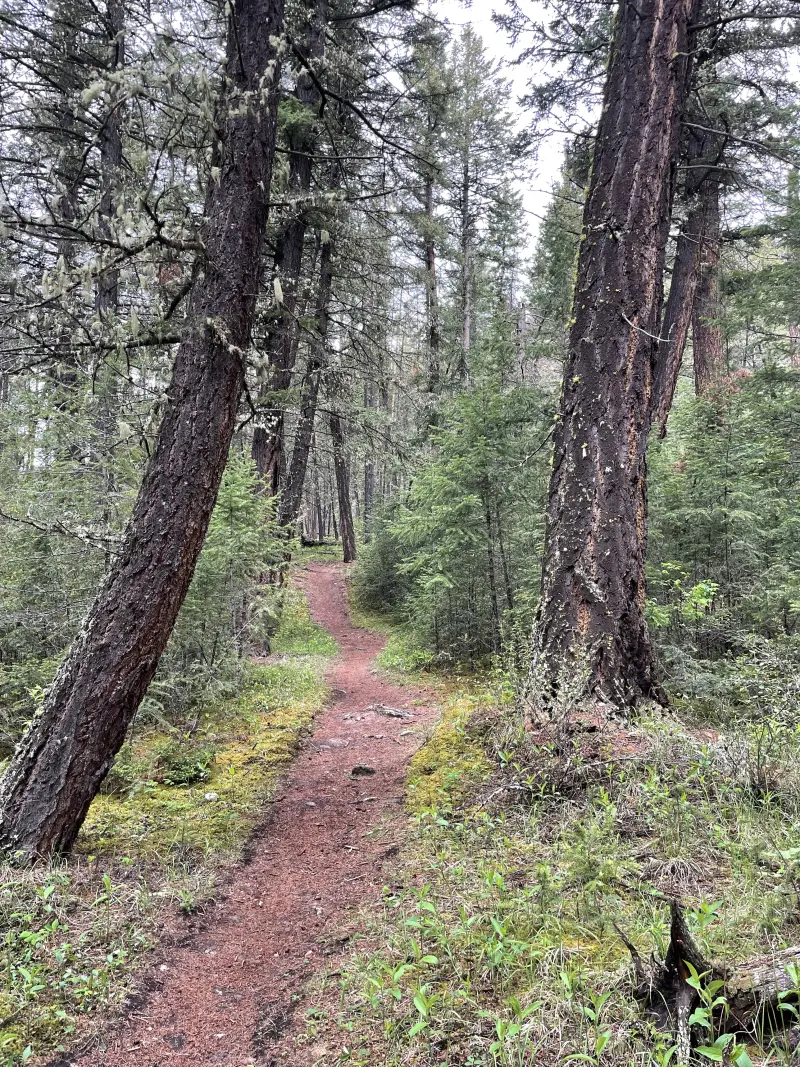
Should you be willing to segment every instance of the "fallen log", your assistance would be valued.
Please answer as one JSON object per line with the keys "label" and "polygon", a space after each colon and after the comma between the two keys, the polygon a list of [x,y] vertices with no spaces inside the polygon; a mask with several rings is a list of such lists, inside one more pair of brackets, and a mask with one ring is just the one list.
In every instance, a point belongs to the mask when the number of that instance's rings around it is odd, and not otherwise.
{"label": "fallen log", "polygon": [[683,908],[678,900],[670,902],[671,919],[669,947],[663,963],[654,957],[646,964],[638,951],[618,927],[618,933],[631,954],[636,978],[634,995],[657,1030],[675,1035],[678,1064],[689,1064],[692,1048],[707,1042],[708,1033],[690,1024],[691,1015],[701,1003],[701,995],[693,984],[692,967],[705,988],[717,981],[722,983],[714,998],[718,1002],[713,1011],[714,1034],[718,1036],[727,1033],[746,1037],[749,1041],[761,1041],[765,1035],[776,1035],[797,1021],[797,1016],[785,1006],[797,1003],[800,960],[800,946],[794,946],[770,955],[760,955],[732,969],[706,960],[689,931]]}

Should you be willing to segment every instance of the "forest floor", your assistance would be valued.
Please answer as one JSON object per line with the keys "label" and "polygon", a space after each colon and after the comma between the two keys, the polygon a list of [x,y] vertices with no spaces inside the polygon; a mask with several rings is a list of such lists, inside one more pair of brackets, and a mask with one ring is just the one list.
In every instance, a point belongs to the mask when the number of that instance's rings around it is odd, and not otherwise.
{"label": "forest floor", "polygon": [[385,862],[399,850],[394,840],[396,818],[402,811],[406,765],[420,742],[422,729],[436,716],[430,692],[390,683],[374,666],[386,638],[352,625],[348,611],[344,570],[337,564],[313,563],[298,574],[297,583],[306,591],[313,619],[337,640],[340,652],[326,676],[332,695],[275,799],[269,819],[250,841],[246,856],[200,931],[186,944],[164,946],[150,966],[144,993],[119,1029],[107,1036],[104,1048],[97,1048],[76,1063],[106,1067],[148,1067],[173,1062],[202,1067],[234,1067],[275,1063],[300,990],[329,954],[337,951],[336,928],[348,909],[380,894]]}
{"label": "forest floor", "polygon": [[[670,899],[679,898],[704,956],[726,967],[800,943],[800,736],[793,722],[720,716],[690,705],[601,723],[588,716],[537,726],[502,663],[479,674],[422,674],[414,635],[348,608],[344,566],[315,560],[297,568],[270,657],[251,668],[262,689],[216,711],[194,741],[196,751],[218,738],[209,777],[189,785],[143,781],[135,745],[115,774],[137,773],[134,790],[99,798],[72,866],[31,874],[31,885],[0,884],[0,926],[6,913],[14,926],[5,947],[12,1000],[0,1027],[0,1065],[18,1067],[37,1027],[19,1025],[35,1004],[79,1028],[59,1043],[81,1049],[49,1067],[147,1067],[180,1062],[201,1067],[554,1067],[577,1061],[601,1067],[667,1067],[675,1061],[671,1039],[651,1031],[632,995],[632,961],[621,930],[645,958],[666,954]],[[761,1032],[726,1050],[736,1067],[799,1062],[794,1050]],[[701,1057],[720,1063],[725,1035],[709,1020]],[[184,902],[179,859],[185,844],[186,872],[213,885]],[[169,856],[168,868],[147,865],[148,849]],[[792,976],[791,1005],[800,1001],[800,969]],[[3,1024],[15,1030],[5,1060]]]}

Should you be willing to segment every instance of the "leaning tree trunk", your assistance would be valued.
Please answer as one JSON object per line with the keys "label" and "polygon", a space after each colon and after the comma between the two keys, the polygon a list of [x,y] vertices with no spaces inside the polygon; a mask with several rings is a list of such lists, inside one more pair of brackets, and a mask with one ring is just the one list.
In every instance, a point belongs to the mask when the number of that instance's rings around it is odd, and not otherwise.
{"label": "leaning tree trunk", "polygon": [[191,300],[189,323],[178,351],[156,449],[146,471],[122,548],[36,718],[32,722],[0,784],[0,848],[32,857],[69,849],[153,676],[190,583],[204,539],[232,440],[258,286],[274,150],[284,0],[238,0],[230,21],[224,88],[218,101],[215,158],[204,210],[205,257]]}
{"label": "leaning tree trunk", "polygon": [[329,416],[329,425],[333,449],[333,457],[339,512],[339,521],[343,552],[343,559],[345,563],[353,562],[356,558],[356,544],[350,496],[350,479],[347,458],[345,450],[345,439],[340,416],[332,410]]}
{"label": "leaning tree trunk", "polygon": [[622,0],[595,147],[593,171],[585,210],[568,355],[565,366],[560,415],[554,431],[554,458],[550,484],[538,634],[544,667],[554,688],[575,670],[576,659],[585,660],[586,689],[618,705],[629,705],[644,696],[659,696],[645,616],[646,482],[645,450],[650,426],[652,374],[661,303],[665,248],[668,237],[679,124],[689,82],[688,26],[694,0]]}

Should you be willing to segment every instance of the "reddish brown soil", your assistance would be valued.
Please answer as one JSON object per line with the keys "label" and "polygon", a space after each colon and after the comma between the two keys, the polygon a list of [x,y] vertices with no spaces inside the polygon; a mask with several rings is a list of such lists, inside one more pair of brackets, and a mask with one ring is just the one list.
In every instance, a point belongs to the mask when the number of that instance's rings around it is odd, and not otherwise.
{"label": "reddish brown soil", "polygon": [[[381,868],[394,851],[394,827],[387,815],[401,811],[405,766],[421,740],[419,727],[434,718],[434,707],[414,705],[415,699],[431,700],[431,694],[392,684],[375,671],[374,659],[384,643],[379,634],[352,627],[347,610],[343,567],[317,562],[301,573],[314,619],[336,637],[342,651],[328,674],[333,699],[317,720],[315,731],[296,761],[274,803],[273,817],[251,843],[248,862],[238,869],[206,928],[188,946],[172,949],[154,969],[151,995],[108,1041],[107,1050],[93,1052],[80,1062],[89,1067],[156,1067],[168,1063],[185,1063],[197,1067],[238,1067],[270,1065],[292,1020],[292,998],[323,962],[323,952],[349,908],[377,897],[384,880]],[[409,720],[382,715],[375,705],[408,710]],[[361,764],[375,769],[373,775],[351,778],[351,770]]]}

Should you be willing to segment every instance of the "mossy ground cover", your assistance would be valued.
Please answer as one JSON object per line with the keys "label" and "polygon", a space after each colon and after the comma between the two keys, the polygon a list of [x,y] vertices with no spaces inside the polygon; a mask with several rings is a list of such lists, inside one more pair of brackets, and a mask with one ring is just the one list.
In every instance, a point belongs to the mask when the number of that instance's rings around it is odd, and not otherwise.
{"label": "mossy ground cover", "polygon": [[27,870],[0,866],[0,1066],[5,1067],[32,1060],[75,1040],[74,1031],[88,1027],[87,1013],[121,1004],[130,989],[129,976],[136,963],[156,940],[165,919],[179,911],[188,916],[208,905],[223,870],[239,857],[241,848],[261,817],[282,770],[286,768],[327,694],[322,675],[326,657],[336,654],[336,643],[310,620],[303,596],[291,589],[274,643],[283,652],[280,662],[244,665],[238,697],[194,710],[183,722],[135,726],[100,795],[92,805],[72,858]]}
{"label": "mossy ground cover", "polygon": [[[488,691],[453,698],[429,743],[413,758],[409,771],[409,827],[404,851],[384,893],[382,910],[364,915],[352,940],[353,952],[318,989],[318,1010],[310,1012],[309,1037],[322,1065],[521,1067],[577,1063],[616,1067],[674,1064],[673,1042],[651,1031],[632,995],[632,962],[618,929],[636,945],[644,959],[667,952],[670,897],[679,896],[687,908],[691,927],[707,958],[731,965],[800,941],[800,737],[796,728],[772,723],[767,747],[763,723],[735,722],[724,732],[681,721],[671,713],[642,718],[633,726],[572,735],[556,730],[530,730],[501,686],[493,696]],[[728,1047],[731,1064],[800,1062],[762,1036],[760,1042]],[[720,1061],[720,1050],[697,1056],[697,1063]],[[718,1035],[704,1033],[709,1048]]]}

